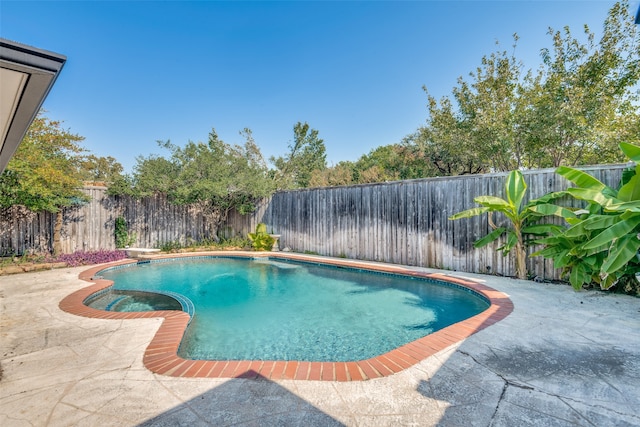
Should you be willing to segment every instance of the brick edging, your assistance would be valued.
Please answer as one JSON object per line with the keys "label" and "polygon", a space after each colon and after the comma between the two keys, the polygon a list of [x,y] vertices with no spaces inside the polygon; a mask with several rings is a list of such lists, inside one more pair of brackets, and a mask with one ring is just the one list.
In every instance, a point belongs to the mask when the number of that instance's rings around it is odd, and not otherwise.
{"label": "brick edging", "polygon": [[513,311],[513,304],[507,295],[480,283],[439,273],[427,273],[400,266],[286,253],[222,252],[207,252],[205,253],[175,254],[149,257],[155,259],[209,255],[214,256],[265,257],[290,259],[359,268],[381,272],[397,273],[448,282],[463,286],[482,294],[490,301],[490,307],[483,312],[378,356],[360,361],[344,362],[264,361],[225,361],[193,360],[181,358],[177,352],[190,318],[188,313],[180,311],[121,312],[108,312],[86,306],[82,303],[91,295],[110,286],[113,282],[95,276],[99,271],[112,266],[136,263],[131,259],[93,267],[80,273],[80,279],[94,284],[74,292],[63,299],[59,304],[60,309],[68,313],[91,318],[108,319],[164,318],[163,322],[145,351],[143,362],[148,369],[155,373],[177,377],[234,378],[266,378],[274,380],[285,379],[331,381],[361,381],[389,376],[412,366],[440,351],[463,340],[503,319]]}

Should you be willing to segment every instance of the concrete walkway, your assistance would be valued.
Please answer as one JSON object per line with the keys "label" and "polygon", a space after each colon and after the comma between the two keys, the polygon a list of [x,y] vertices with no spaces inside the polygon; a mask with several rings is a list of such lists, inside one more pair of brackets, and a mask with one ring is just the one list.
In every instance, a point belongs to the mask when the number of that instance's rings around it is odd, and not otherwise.
{"label": "concrete walkway", "polygon": [[153,374],[142,365],[143,355],[162,319],[108,320],[91,319],[68,314],[57,308],[61,298],[87,285],[77,277],[86,267],[0,277],[0,365],[3,371],[0,383],[0,425],[6,426],[273,426],[325,426],[336,425],[359,426],[528,426],[640,426],[640,298],[591,292],[574,292],[570,287],[467,274],[458,275],[486,280],[488,285],[509,295],[516,307],[513,313],[500,322],[402,372],[389,377],[360,382],[283,381],[234,379],[185,379]]}

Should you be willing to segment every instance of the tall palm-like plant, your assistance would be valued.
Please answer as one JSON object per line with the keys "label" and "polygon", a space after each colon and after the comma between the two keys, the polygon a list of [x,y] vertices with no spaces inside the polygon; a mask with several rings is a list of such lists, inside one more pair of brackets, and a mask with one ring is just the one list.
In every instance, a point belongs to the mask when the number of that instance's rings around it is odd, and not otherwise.
{"label": "tall palm-like plant", "polygon": [[[511,250],[515,250],[516,276],[520,279],[527,279],[525,240],[524,236],[528,234],[539,235],[560,228],[552,224],[534,224],[538,219],[546,215],[550,215],[560,211],[565,215],[573,215],[569,210],[550,204],[549,201],[559,196],[559,193],[550,193],[538,199],[534,199],[523,205],[522,203],[527,189],[527,185],[521,172],[516,170],[509,173],[506,179],[505,186],[506,200],[493,196],[478,196],[473,200],[481,206],[460,212],[449,217],[450,221],[489,213],[488,221],[493,231],[473,243],[475,248],[483,247],[499,239],[502,235],[506,233],[506,242],[496,250],[503,251],[504,256],[509,254]],[[502,213],[511,222],[511,227],[497,227],[491,216],[495,212]],[[531,210],[535,205],[538,210]]]}

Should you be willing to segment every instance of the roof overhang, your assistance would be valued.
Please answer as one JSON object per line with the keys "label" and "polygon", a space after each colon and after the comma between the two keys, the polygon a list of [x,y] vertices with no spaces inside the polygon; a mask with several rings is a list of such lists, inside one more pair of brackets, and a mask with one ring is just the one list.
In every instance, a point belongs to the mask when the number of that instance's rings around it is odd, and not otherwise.
{"label": "roof overhang", "polygon": [[65,56],[21,44],[0,38],[0,174],[4,171],[10,159],[14,154],[33,120],[36,116],[62,68],[66,60]]}

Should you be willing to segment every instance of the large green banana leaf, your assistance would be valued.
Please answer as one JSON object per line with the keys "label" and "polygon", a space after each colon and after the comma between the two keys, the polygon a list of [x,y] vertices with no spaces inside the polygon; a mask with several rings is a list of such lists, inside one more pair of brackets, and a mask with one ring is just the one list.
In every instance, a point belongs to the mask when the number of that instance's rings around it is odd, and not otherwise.
{"label": "large green banana leaf", "polygon": [[608,187],[600,181],[586,172],[576,169],[564,166],[561,166],[556,169],[556,173],[562,176],[577,185],[577,186],[585,189],[589,189],[597,191],[602,191]]}
{"label": "large green banana leaf", "polygon": [[640,146],[639,146],[624,142],[623,142],[621,143],[620,144],[620,148],[629,159],[635,162],[640,162]]}
{"label": "large green banana leaf", "polygon": [[611,248],[608,256],[602,264],[601,271],[606,274],[610,274],[622,268],[637,254],[640,247],[640,239],[635,235],[626,235],[618,240]]}
{"label": "large green banana leaf", "polygon": [[477,216],[489,211],[489,208],[485,207],[477,207],[475,208],[469,209],[455,214],[448,217],[449,220],[455,220],[465,218],[469,218],[475,216]]}
{"label": "large green banana leaf", "polygon": [[527,186],[522,173],[514,173],[518,171],[512,171],[507,177],[505,185],[508,200],[512,207],[517,211],[521,204],[526,192]]}
{"label": "large green banana leaf", "polygon": [[626,220],[621,220],[614,225],[606,229],[589,241],[583,246],[585,249],[594,248],[611,243],[616,239],[622,238],[633,231],[640,223],[640,215],[636,215]]}

